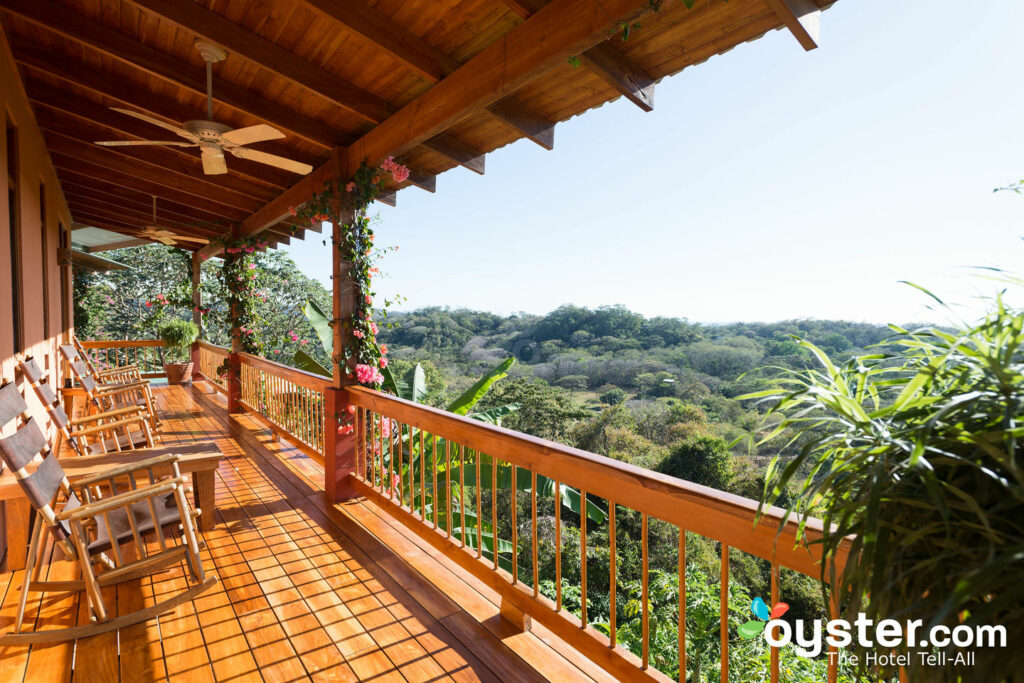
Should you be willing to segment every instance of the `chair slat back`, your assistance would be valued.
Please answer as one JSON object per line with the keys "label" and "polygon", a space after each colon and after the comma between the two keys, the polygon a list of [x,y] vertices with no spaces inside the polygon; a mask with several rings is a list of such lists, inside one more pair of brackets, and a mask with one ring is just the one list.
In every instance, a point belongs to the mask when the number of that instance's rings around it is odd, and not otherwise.
{"label": "chair slat back", "polygon": [[96,377],[97,373],[97,369],[76,335],[72,335],[72,341],[74,348],[75,348],[79,358],[85,363],[91,376]]}
{"label": "chair slat back", "polygon": [[19,361],[20,369],[35,391],[38,398],[45,408],[52,422],[58,429],[64,437],[80,455],[86,455],[79,440],[72,435],[70,429],[70,420],[63,407],[56,393],[51,387],[46,376],[33,357],[28,357]]}

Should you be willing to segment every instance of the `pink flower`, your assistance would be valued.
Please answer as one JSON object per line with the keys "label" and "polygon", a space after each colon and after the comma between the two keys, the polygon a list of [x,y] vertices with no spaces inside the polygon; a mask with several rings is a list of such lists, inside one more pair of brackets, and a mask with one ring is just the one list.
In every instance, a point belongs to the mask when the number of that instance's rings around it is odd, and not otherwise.
{"label": "pink flower", "polygon": [[354,425],[350,424],[346,424],[338,427],[337,430],[338,435],[346,435],[351,434],[354,430]]}
{"label": "pink flower", "polygon": [[381,357],[379,361],[380,368],[386,368],[388,364],[387,358],[383,357]]}
{"label": "pink flower", "polygon": [[355,191],[356,186],[354,182],[350,182],[346,184],[345,189],[345,190],[350,193]]}
{"label": "pink flower", "polygon": [[352,405],[354,404],[349,404],[346,409],[348,413],[354,415],[356,411],[356,406]]}
{"label": "pink flower", "polygon": [[391,435],[391,430],[392,424],[391,419],[385,418],[380,425],[381,429],[381,435],[385,438],[389,438]]}
{"label": "pink flower", "polygon": [[255,263],[249,263],[248,266],[247,266],[249,270],[255,270],[257,266],[256,265]]}
{"label": "pink flower", "polygon": [[280,354],[282,352],[279,350],[274,350],[275,355],[276,354]]}
{"label": "pink flower", "polygon": [[381,345],[380,348],[380,353],[383,355],[387,355],[389,352],[388,347],[385,345]]}
{"label": "pink flower", "polygon": [[297,211],[295,207],[293,206],[289,206],[288,209],[289,213],[293,216],[297,216]]}
{"label": "pink flower", "polygon": [[146,301],[148,302],[145,302],[145,306],[148,307],[152,307],[152,303],[150,301]]}
{"label": "pink flower", "polygon": [[365,296],[365,301],[367,305],[372,305],[372,297],[368,294],[366,295]]}
{"label": "pink flower", "polygon": [[248,246],[243,250],[247,253],[253,253],[255,249],[253,246]]}
{"label": "pink flower", "polygon": [[373,335],[377,335],[379,331],[377,324],[371,321],[369,325],[370,330]]}
{"label": "pink flower", "polygon": [[356,329],[351,333],[357,338],[362,339],[365,337],[365,333],[362,330]]}
{"label": "pink flower", "polygon": [[304,345],[308,344],[308,340],[305,339],[301,339],[299,343],[303,345]]}

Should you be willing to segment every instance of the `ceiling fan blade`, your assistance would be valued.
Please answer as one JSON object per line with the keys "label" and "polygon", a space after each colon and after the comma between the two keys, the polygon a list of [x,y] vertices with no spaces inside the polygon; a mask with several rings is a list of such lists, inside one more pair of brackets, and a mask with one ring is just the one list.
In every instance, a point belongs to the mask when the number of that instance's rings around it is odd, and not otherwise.
{"label": "ceiling fan blade", "polygon": [[197,138],[187,130],[141,113],[117,107],[111,107],[111,109],[118,112],[141,120],[163,128],[172,132],[179,136],[194,142],[198,142]]}
{"label": "ceiling fan blade", "polygon": [[280,131],[273,127],[265,124],[260,124],[239,129],[234,130],[221,134],[221,139],[226,141],[231,144],[240,146],[263,141],[284,138],[284,134]]}
{"label": "ceiling fan blade", "polygon": [[180,235],[176,235],[175,239],[179,241],[188,241],[195,242],[203,244],[208,244],[209,240],[205,238]]}
{"label": "ceiling fan blade", "polygon": [[312,166],[272,154],[242,147],[236,148],[228,148],[227,151],[237,157],[269,165],[295,173],[304,175],[309,173],[313,170]]}
{"label": "ceiling fan blade", "polygon": [[203,166],[204,174],[209,175],[223,174],[227,173],[227,167],[222,150],[214,148],[208,148],[202,150],[201,154]]}
{"label": "ceiling fan blade", "polygon": [[197,143],[188,142],[166,141],[126,141],[97,141],[94,143],[98,145],[111,147],[118,146],[139,146],[154,145],[165,146],[188,147],[194,147]]}

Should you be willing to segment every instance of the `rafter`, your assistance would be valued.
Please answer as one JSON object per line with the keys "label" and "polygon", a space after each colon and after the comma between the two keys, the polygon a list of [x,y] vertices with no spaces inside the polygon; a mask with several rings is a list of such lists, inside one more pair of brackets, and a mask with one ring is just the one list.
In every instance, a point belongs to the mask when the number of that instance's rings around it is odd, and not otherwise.
{"label": "rafter", "polygon": [[489,106],[486,110],[509,126],[535,143],[548,150],[552,150],[554,146],[554,136],[555,124],[545,119],[522,103],[516,96],[509,96]]}
{"label": "rafter", "polygon": [[[106,27],[49,0],[4,0],[4,9],[40,26],[124,63],[134,68],[143,70],[166,81],[205,96],[206,92],[205,70],[182,61],[135,40],[118,31]],[[259,94],[222,79],[214,90],[214,99],[236,110],[258,118],[321,145],[328,146],[344,142],[346,136],[323,123],[310,119]]]}
{"label": "rafter", "polygon": [[[581,63],[603,79],[624,96],[645,111],[653,111],[655,82],[645,71],[630,59],[609,39],[583,51],[579,56]],[[549,0],[503,0],[507,6],[522,17],[527,18],[547,5]]]}
{"label": "rafter", "polygon": [[804,49],[808,51],[817,48],[820,37],[820,21],[821,9],[811,0],[768,0],[772,8]]}
{"label": "rafter", "polygon": [[84,247],[81,249],[87,253],[97,253],[119,249],[147,245],[153,243],[149,240],[141,239],[128,239],[124,241],[111,244],[107,244],[88,247]]}
{"label": "rafter", "polygon": [[520,88],[545,71],[607,38],[618,22],[640,16],[644,6],[636,0],[606,0],[599,5],[589,0],[556,0],[531,16],[500,39],[480,52],[449,76],[370,131],[348,148],[352,164],[364,160],[375,163],[389,154],[401,153],[446,129],[461,119],[483,110]]}
{"label": "rafter", "polygon": [[170,0],[128,0],[133,4],[147,12],[216,43],[230,51],[262,66],[313,93],[327,98],[340,107],[353,112],[374,123],[379,123],[393,113],[393,108],[385,101],[332,74],[219,14],[190,1]]}

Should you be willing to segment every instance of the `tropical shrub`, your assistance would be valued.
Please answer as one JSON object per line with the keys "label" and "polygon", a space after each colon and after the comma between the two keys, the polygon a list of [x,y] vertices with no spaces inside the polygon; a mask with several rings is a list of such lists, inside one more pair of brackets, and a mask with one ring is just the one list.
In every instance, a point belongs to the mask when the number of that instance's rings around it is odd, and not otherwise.
{"label": "tropical shrub", "polygon": [[198,328],[193,322],[182,320],[172,320],[159,327],[159,335],[165,344],[165,358],[170,362],[187,362],[191,346],[198,337]]}
{"label": "tropical shrub", "polygon": [[[771,389],[752,395],[775,402],[772,411],[786,416],[768,438],[786,430],[805,440],[790,462],[774,461],[767,474],[766,503],[782,502],[788,488],[795,485],[796,499],[787,507],[797,516],[814,515],[823,518],[826,531],[819,544],[833,558],[847,537],[853,538],[848,561],[839,572],[831,562],[822,579],[833,579],[848,618],[863,610],[873,621],[922,619],[925,629],[938,625],[1003,625],[1010,644],[1024,642],[1024,472],[1021,465],[1024,405],[1024,311],[995,298],[987,315],[979,322],[947,330],[932,328],[910,331],[894,326],[893,351],[859,356],[837,366],[818,347],[803,340],[798,342],[818,358],[819,368],[789,373]],[[1019,648],[977,647],[971,680],[1011,680],[1024,668],[1024,652]],[[952,664],[924,669],[917,655],[910,655],[910,680],[958,680],[964,673]]]}

